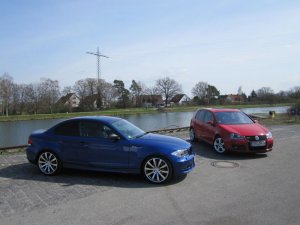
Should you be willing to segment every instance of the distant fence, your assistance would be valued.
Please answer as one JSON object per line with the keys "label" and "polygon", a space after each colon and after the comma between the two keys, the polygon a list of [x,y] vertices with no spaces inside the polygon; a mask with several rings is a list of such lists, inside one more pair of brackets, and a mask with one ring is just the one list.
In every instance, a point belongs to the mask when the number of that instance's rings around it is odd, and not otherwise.
{"label": "distant fence", "polygon": [[189,127],[179,127],[177,128],[163,129],[159,130],[149,131],[146,133],[172,133],[185,131],[189,129]]}

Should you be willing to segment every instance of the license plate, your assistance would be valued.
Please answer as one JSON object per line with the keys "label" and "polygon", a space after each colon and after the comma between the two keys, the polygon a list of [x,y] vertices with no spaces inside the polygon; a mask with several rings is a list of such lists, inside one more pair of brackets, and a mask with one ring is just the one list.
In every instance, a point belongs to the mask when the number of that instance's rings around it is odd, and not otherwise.
{"label": "license plate", "polygon": [[260,140],[262,141],[253,141],[251,142],[251,146],[254,147],[265,146],[266,145],[266,141],[264,140]]}

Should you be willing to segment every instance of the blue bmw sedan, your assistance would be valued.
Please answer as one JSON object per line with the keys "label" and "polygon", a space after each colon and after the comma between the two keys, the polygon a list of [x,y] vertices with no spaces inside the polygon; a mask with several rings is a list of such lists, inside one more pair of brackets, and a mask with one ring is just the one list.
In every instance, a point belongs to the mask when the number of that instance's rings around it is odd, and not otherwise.
{"label": "blue bmw sedan", "polygon": [[100,171],[141,174],[149,181],[153,183],[163,183],[172,179],[172,177],[190,172],[194,167],[194,154],[192,150],[191,144],[181,139],[157,134],[147,133],[129,122],[121,118],[105,116],[91,116],[89,117],[83,117],[73,118],[62,122],[47,130],[39,130],[34,132],[29,136],[28,145],[26,152],[29,162],[36,164],[41,172],[46,175],[54,175],[59,173],[62,168],[72,168],[93,170]]}

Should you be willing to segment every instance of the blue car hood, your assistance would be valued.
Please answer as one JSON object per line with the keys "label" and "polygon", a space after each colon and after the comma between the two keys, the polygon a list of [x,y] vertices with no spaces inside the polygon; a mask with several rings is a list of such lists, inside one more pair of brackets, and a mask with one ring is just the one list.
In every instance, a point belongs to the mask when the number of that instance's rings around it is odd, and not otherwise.
{"label": "blue car hood", "polygon": [[163,135],[148,133],[141,137],[131,140],[131,143],[135,145],[148,147],[159,148],[164,148],[162,149],[173,151],[181,149],[187,149],[191,147],[191,144],[188,142],[184,140],[177,138]]}

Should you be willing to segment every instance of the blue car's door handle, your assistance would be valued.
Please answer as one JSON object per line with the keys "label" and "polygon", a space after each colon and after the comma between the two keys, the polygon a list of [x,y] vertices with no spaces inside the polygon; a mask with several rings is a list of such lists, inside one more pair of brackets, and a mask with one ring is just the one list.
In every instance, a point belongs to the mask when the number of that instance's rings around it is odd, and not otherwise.
{"label": "blue car's door handle", "polygon": [[80,142],[79,142],[81,146],[86,147],[88,147],[88,142],[82,142],[84,141]]}

